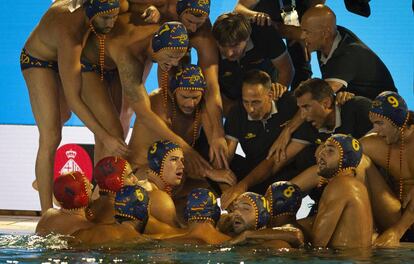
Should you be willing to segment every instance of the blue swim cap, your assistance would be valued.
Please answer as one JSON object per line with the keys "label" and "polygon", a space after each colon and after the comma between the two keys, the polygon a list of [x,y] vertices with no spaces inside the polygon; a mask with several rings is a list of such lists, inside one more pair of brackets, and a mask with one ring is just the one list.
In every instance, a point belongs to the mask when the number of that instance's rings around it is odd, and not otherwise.
{"label": "blue swim cap", "polygon": [[204,76],[201,69],[198,65],[188,64],[179,69],[179,70],[176,74],[172,79],[169,87],[171,92],[173,93],[177,90],[186,90],[199,91],[204,92],[207,86]]}
{"label": "blue swim cap", "polygon": [[147,156],[148,161],[150,170],[157,175],[160,176],[162,175],[164,163],[167,156],[172,152],[176,150],[182,150],[180,146],[175,143],[168,140],[161,140],[153,143],[153,145],[149,148]]}
{"label": "blue swim cap", "polygon": [[176,10],[178,15],[180,16],[184,11],[188,10],[195,14],[207,15],[208,16],[210,12],[210,0],[179,0],[177,1]]}
{"label": "blue swim cap", "polygon": [[163,49],[167,49],[184,51],[187,50],[189,43],[188,35],[187,31],[185,27],[182,23],[178,22],[165,22],[159,29],[154,36],[152,42],[152,48],[155,53]]}
{"label": "blue swim cap", "polygon": [[87,17],[91,20],[97,15],[108,13],[109,13],[120,8],[119,1],[120,0],[86,0],[83,5],[84,8],[86,13]]}
{"label": "blue swim cap", "polygon": [[326,142],[331,142],[335,144],[338,148],[340,152],[340,161],[339,168],[337,174],[342,171],[349,169],[355,169],[359,164],[361,160],[362,156],[362,146],[358,140],[349,135],[339,134],[335,134],[328,138]]}
{"label": "blue swim cap", "polygon": [[266,227],[269,222],[270,218],[270,212],[269,203],[265,197],[259,194],[251,192],[246,192],[241,195],[241,197],[246,197],[251,203],[255,209],[256,226],[255,227],[256,230],[261,229]]}
{"label": "blue swim cap", "polygon": [[370,114],[378,115],[379,116],[385,118],[390,121],[394,125],[399,128],[402,128],[406,123],[408,119],[409,113],[406,103],[402,97],[398,94],[394,92],[388,91],[384,91],[377,96],[373,102],[370,110]]}
{"label": "blue swim cap", "polygon": [[220,218],[220,213],[221,213],[220,209],[217,204],[215,195],[209,190],[204,188],[197,188],[192,190],[189,194],[184,213],[184,217],[186,222],[197,221],[210,221],[214,226]]}
{"label": "blue swim cap", "polygon": [[299,209],[301,205],[302,199],[302,193],[299,187],[296,185],[287,181],[279,181],[270,185],[267,190],[265,196],[270,204],[270,213],[272,217],[283,215],[295,215]]}
{"label": "blue swim cap", "polygon": [[123,186],[121,190],[117,192],[114,203],[115,209],[115,217],[120,223],[126,218],[132,220],[139,220],[143,223],[141,233],[144,229],[149,216],[148,207],[149,209],[149,198],[148,194],[146,190],[140,186]]}

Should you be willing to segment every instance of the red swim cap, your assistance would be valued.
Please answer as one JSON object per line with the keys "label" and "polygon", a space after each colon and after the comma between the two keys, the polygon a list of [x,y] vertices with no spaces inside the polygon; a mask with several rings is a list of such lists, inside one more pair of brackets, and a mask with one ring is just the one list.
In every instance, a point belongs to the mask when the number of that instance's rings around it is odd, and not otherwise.
{"label": "red swim cap", "polygon": [[55,180],[54,185],[54,193],[55,197],[60,204],[62,208],[67,209],[77,209],[84,208],[88,205],[89,201],[88,188],[88,180],[85,175],[80,172],[76,171],[66,174],[62,175]]}
{"label": "red swim cap", "polygon": [[99,187],[100,191],[115,193],[119,191],[123,187],[124,183],[124,178],[127,172],[127,169],[131,170],[130,165],[126,160],[120,157],[116,157],[110,156],[111,157],[106,157],[99,161],[95,167],[93,175]]}

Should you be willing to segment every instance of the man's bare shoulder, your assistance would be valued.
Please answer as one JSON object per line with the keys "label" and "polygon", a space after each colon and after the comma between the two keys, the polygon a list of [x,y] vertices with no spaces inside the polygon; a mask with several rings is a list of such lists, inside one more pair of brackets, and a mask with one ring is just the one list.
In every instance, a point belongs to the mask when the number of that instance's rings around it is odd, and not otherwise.
{"label": "man's bare shoulder", "polygon": [[351,177],[335,176],[329,183],[325,190],[326,190],[326,196],[324,191],[324,195],[333,200],[334,199],[351,199],[355,197],[355,192],[358,192],[364,189],[366,189],[365,185],[359,180],[355,177]]}
{"label": "man's bare shoulder", "polygon": [[125,42],[126,38],[128,40],[127,43],[133,41],[137,41],[150,38],[158,29],[160,25],[158,24],[149,24],[144,21],[139,14],[135,13],[127,12],[128,13],[121,14],[118,18],[114,28],[108,35],[109,39],[112,41],[121,40]]}
{"label": "man's bare shoulder", "polygon": [[379,146],[386,145],[386,143],[384,139],[376,133],[370,133],[363,137],[359,139],[359,140],[363,147],[363,152],[369,156],[377,151]]}

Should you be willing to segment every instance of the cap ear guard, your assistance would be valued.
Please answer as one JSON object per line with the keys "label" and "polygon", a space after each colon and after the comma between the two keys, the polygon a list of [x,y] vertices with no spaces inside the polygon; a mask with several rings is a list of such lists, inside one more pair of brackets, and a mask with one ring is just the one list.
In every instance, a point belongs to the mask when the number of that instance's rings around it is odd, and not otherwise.
{"label": "cap ear guard", "polygon": [[290,215],[295,216],[300,207],[302,200],[302,193],[299,187],[296,185],[287,181],[280,181],[274,183],[270,185],[266,192],[265,196],[268,200],[270,204],[270,211],[271,217],[275,217],[283,215]]}
{"label": "cap ear guard", "polygon": [[408,120],[409,114],[408,108],[404,99],[398,94],[390,91],[386,91],[379,94],[372,103],[370,111],[370,114],[376,115],[386,119],[390,121],[393,125],[401,129],[405,126]]}
{"label": "cap ear guard", "polygon": [[85,0],[83,6],[85,10],[86,16],[90,19],[88,20],[93,20],[97,15],[109,13],[116,10],[119,10],[120,7],[119,0]]}
{"label": "cap ear guard", "polygon": [[255,215],[256,223],[255,228],[256,230],[261,229],[266,227],[269,222],[270,218],[270,208],[269,203],[265,197],[259,194],[251,192],[247,192],[240,195],[247,198],[255,209]]}
{"label": "cap ear guard", "polygon": [[337,174],[343,171],[351,169],[355,169],[359,164],[362,158],[362,147],[358,140],[349,135],[339,134],[335,134],[326,140],[336,145],[340,153],[340,162],[338,170],[336,174]]}
{"label": "cap ear guard", "polygon": [[184,216],[186,222],[210,222],[214,225],[219,221],[221,211],[217,204],[216,197],[210,190],[202,188],[196,188],[191,191],[188,197],[185,209]]}

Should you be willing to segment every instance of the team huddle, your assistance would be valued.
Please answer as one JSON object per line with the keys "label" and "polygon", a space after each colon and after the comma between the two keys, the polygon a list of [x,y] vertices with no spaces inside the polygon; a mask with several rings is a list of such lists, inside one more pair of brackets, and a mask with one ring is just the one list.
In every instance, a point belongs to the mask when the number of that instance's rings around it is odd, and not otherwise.
{"label": "team huddle", "polygon": [[[36,231],[40,236],[55,233],[69,236],[73,245],[97,245],[151,242],[157,240],[172,242],[220,245],[252,242],[269,248],[297,248],[303,246],[345,248],[396,247],[401,242],[414,242],[414,163],[409,161],[414,149],[414,116],[395,86],[391,74],[380,58],[349,29],[338,26],[334,12],[323,1],[259,0],[238,0],[233,12],[223,14],[210,23],[210,0],[55,0],[30,35],[20,55],[21,70],[28,88],[32,109],[39,131],[39,143],[35,171],[42,212]],[[61,140],[61,129],[74,112],[95,136],[93,182],[79,171],[61,175],[53,181],[54,156]],[[147,95],[145,83],[154,62],[158,65],[158,89]],[[316,201],[307,217],[298,221],[296,215],[306,194]],[[313,78],[309,60],[312,52],[317,53],[322,78]],[[125,142],[133,113],[136,117],[129,142]],[[197,63],[192,63],[191,49],[197,52]],[[244,155],[235,152],[239,145]],[[53,198],[59,208],[53,209]]]}

